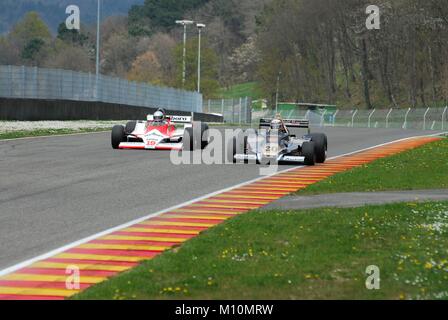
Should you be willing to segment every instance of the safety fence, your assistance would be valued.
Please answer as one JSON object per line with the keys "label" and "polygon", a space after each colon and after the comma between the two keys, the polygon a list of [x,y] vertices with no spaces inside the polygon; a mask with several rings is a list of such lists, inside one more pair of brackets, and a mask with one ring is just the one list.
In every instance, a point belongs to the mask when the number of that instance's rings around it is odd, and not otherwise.
{"label": "safety fence", "polygon": [[100,75],[98,78],[93,74],[57,69],[48,69],[32,67],[0,66],[0,97],[7,98],[42,99],[85,101],[95,101],[141,107],[149,107],[154,108],[161,107],[171,110],[194,112],[202,112],[202,97],[199,93],[129,81],[124,79],[116,78]]}
{"label": "safety fence", "polygon": [[203,111],[207,113],[223,115],[225,123],[238,124],[250,124],[252,120],[251,98],[247,97],[242,98],[232,99],[214,99],[204,100]]}
{"label": "safety fence", "polygon": [[[448,107],[442,108],[419,108],[397,109],[374,109],[370,110],[362,109],[338,109],[330,111],[323,109],[308,110],[304,109],[291,110],[283,111],[284,110],[277,111],[285,118],[308,118],[313,126],[336,126],[366,128],[393,128],[406,129],[429,130],[448,130]],[[276,111],[270,109],[262,111],[252,111],[252,119],[255,124],[261,118],[275,117]]]}

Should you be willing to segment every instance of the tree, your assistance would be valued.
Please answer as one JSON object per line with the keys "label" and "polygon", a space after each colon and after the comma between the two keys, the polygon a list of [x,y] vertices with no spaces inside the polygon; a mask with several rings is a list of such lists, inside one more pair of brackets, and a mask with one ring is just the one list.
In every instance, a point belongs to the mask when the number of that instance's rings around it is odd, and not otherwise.
{"label": "tree", "polygon": [[20,50],[10,42],[7,38],[8,37],[0,37],[0,64],[3,65],[13,65],[18,63],[20,58]]}
{"label": "tree", "polygon": [[[219,87],[219,84],[217,80],[217,75],[218,67],[216,54],[213,49],[210,48],[206,39],[203,39],[201,46],[201,91],[205,97],[213,96]],[[197,75],[198,61],[198,38],[193,38],[187,41],[186,72],[186,83],[184,89],[193,91],[197,90],[197,83],[198,79]],[[176,86],[182,88],[183,45],[181,44],[175,48],[175,53],[177,68],[177,77]]]}
{"label": "tree", "polygon": [[135,5],[129,10],[128,29],[130,35],[135,37],[142,36],[151,36],[153,33],[153,29],[151,25],[151,19],[146,15],[144,10],[142,10],[142,6],[138,5]]}
{"label": "tree", "polygon": [[[218,80],[222,86],[230,86],[237,80],[233,71],[234,64],[228,59],[233,55],[235,50],[243,45],[249,38],[254,36],[257,28],[257,17],[263,9],[263,6],[272,2],[274,0],[209,0],[200,8],[188,12],[188,18],[204,23],[208,26],[205,30],[211,48],[215,51],[218,56]],[[176,31],[180,39],[182,30],[179,27]],[[248,73],[252,72],[248,69]]]}
{"label": "tree", "polygon": [[176,43],[172,37],[167,34],[161,33],[157,33],[149,39],[149,50],[155,53],[160,64],[162,75],[162,84],[171,86],[175,84],[176,74],[176,62],[175,58],[174,53],[176,47]]}
{"label": "tree", "polygon": [[92,66],[93,64],[88,52],[85,48],[79,47],[73,45],[61,44],[59,48],[59,46],[51,53],[43,64],[44,67],[55,68],[77,71],[87,72],[92,71]]}
{"label": "tree", "polygon": [[254,79],[256,68],[260,60],[260,53],[256,45],[256,38],[250,37],[246,43],[235,49],[233,53],[229,58],[232,65],[232,71],[234,78],[235,82],[244,82],[251,81]]}
{"label": "tree", "polygon": [[175,26],[174,21],[177,19],[182,19],[185,13],[190,10],[194,9],[207,2],[207,0],[185,0],[181,2],[174,0],[146,0],[144,5],[146,14],[151,20],[154,26],[161,28],[170,29]]}
{"label": "tree", "polygon": [[128,79],[134,81],[144,82],[148,82],[154,84],[159,85],[163,84],[162,78],[162,70],[161,65],[155,53],[151,51],[145,53],[137,57],[137,58],[132,65],[132,68],[128,75]]}
{"label": "tree", "polygon": [[25,46],[31,41],[35,39],[40,39],[44,41],[48,41],[52,39],[51,33],[48,27],[45,23],[41,18],[37,12],[29,12],[15,25],[9,35],[10,39],[15,42],[16,42],[18,46],[23,48]]}
{"label": "tree", "polygon": [[67,29],[66,25],[65,23],[61,23],[58,28],[58,33],[57,38],[65,42],[70,43],[76,45],[82,46],[86,45],[89,39],[87,35],[82,33],[78,30],[75,29],[71,30]]}
{"label": "tree", "polygon": [[[176,63],[174,55],[174,51],[177,45],[173,38],[169,35],[164,33],[158,33],[150,37],[142,37],[137,44],[136,49],[138,57],[133,63],[132,68],[127,77],[136,80],[146,81],[167,86],[172,86],[176,85]],[[147,72],[142,69],[149,70],[151,71]]]}
{"label": "tree", "polygon": [[111,75],[122,77],[126,77],[127,72],[131,67],[134,60],[137,54],[133,39],[129,37],[128,33],[122,32],[124,33],[116,33],[109,36],[105,41],[102,47],[102,55],[101,68],[104,73]]}
{"label": "tree", "polygon": [[34,38],[29,41],[26,45],[22,51],[21,57],[26,60],[35,60],[37,55],[45,44],[45,43],[42,39],[38,38]]}
{"label": "tree", "polygon": [[155,31],[167,31],[175,27],[175,20],[182,19],[185,13],[206,3],[209,0],[184,0],[180,1],[176,0],[146,0],[144,4],[140,6],[133,6],[129,12],[129,30],[131,35],[140,36],[144,35],[149,36]]}
{"label": "tree", "polygon": [[257,45],[261,53],[261,60],[258,66],[258,79],[265,91],[272,95],[275,91],[278,72],[282,71],[281,92],[286,99],[316,102],[337,103],[343,106],[363,106],[367,108],[381,107],[424,106],[431,100],[433,104],[446,100],[446,81],[448,66],[445,53],[448,48],[448,10],[436,0],[378,0],[375,4],[380,7],[381,19],[381,28],[377,30],[368,30],[365,25],[366,17],[365,10],[370,3],[368,0],[346,0],[342,1],[324,0],[274,0],[257,19],[258,23],[258,38]]}
{"label": "tree", "polygon": [[46,46],[52,39],[50,31],[45,23],[36,12],[30,12],[25,15],[23,19],[16,24],[8,36],[8,41],[19,50],[20,56],[24,61],[24,63],[37,66],[44,60],[47,53]]}

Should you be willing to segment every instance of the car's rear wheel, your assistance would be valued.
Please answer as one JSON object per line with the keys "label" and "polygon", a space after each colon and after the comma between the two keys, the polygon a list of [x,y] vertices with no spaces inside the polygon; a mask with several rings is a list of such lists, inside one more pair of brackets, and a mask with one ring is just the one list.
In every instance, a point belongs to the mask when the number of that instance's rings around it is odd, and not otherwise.
{"label": "car's rear wheel", "polygon": [[209,131],[208,133],[209,128],[207,124],[205,123],[201,123],[201,130],[200,135],[196,134],[194,134],[193,127],[189,127],[185,129],[183,137],[183,150],[187,151],[191,151],[201,149],[205,149],[209,143]]}
{"label": "car's rear wheel", "polygon": [[193,151],[194,149],[194,143],[193,128],[189,127],[187,129],[186,127],[183,136],[183,150],[186,151]]}
{"label": "car's rear wheel", "polygon": [[310,141],[312,142],[304,142],[302,146],[302,154],[305,158],[305,162],[304,160],[305,165],[307,165],[311,166],[315,165],[316,161],[315,145],[314,142]]}
{"label": "car's rear wheel", "polygon": [[117,125],[113,127],[111,137],[112,148],[115,149],[119,149],[119,147],[120,143],[124,142],[126,138],[124,126],[118,125]]}
{"label": "car's rear wheel", "polygon": [[314,133],[310,135],[311,137],[311,141],[314,142],[315,148],[316,159],[316,163],[324,163],[326,159],[327,151],[328,147],[327,137],[325,134],[321,133]]}
{"label": "car's rear wheel", "polygon": [[248,136],[244,136],[243,143],[243,148],[244,154],[248,154],[249,151],[248,146],[249,148],[248,139],[249,137]]}
{"label": "car's rear wheel", "polygon": [[209,142],[209,128],[208,124],[204,123],[201,123],[201,141],[200,146],[201,144],[201,149],[205,149],[208,146]]}

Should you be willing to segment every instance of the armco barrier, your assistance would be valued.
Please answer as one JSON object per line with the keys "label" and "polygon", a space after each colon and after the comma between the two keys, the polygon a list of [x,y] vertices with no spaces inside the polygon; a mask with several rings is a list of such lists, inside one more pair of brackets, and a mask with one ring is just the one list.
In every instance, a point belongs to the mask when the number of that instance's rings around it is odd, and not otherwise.
{"label": "armco barrier", "polygon": [[101,102],[116,104],[123,104],[149,108],[162,107],[166,109],[190,112],[202,112],[202,95],[196,92],[189,91],[166,87],[161,87],[144,83],[133,82],[128,80],[101,75],[97,78],[94,74],[66,70],[19,66],[0,66],[0,97],[5,98],[84,101]]}
{"label": "armco barrier", "polygon": [[[129,105],[91,101],[50,100],[36,99],[4,98],[0,98],[0,120],[30,121],[49,120],[130,120],[145,119],[147,115],[152,113],[157,109],[146,107],[138,107]],[[197,112],[193,116],[196,121],[213,122],[223,122],[222,116],[208,114]],[[176,115],[191,115],[191,112],[181,111],[170,111],[167,112]]]}

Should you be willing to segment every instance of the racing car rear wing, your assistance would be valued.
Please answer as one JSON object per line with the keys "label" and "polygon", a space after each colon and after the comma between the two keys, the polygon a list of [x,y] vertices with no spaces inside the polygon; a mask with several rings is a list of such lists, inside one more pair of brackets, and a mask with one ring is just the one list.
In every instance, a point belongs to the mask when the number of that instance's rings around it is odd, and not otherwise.
{"label": "racing car rear wing", "polygon": [[167,116],[168,120],[169,118],[171,122],[176,123],[191,123],[193,122],[193,118],[190,116]]}
{"label": "racing car rear wing", "polygon": [[[310,128],[310,124],[309,120],[305,119],[285,119],[283,121],[286,127],[291,128],[304,128],[308,129]],[[265,127],[270,127],[270,122],[271,124],[272,119],[268,119],[264,118],[266,119],[260,119],[260,128]]]}

